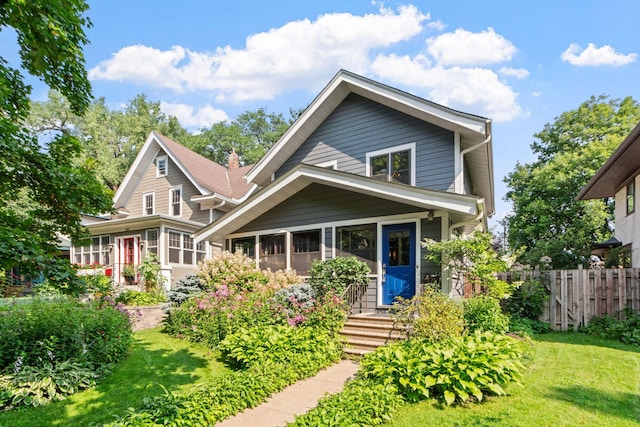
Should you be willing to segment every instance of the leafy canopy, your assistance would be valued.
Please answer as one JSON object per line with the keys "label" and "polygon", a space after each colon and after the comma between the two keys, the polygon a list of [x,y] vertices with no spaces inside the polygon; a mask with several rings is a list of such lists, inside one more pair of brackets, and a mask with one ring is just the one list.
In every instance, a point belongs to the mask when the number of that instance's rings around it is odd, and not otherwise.
{"label": "leafy canopy", "polygon": [[[97,214],[111,209],[111,195],[96,179],[93,171],[88,164],[77,162],[83,150],[78,140],[67,132],[57,130],[41,141],[27,121],[31,108],[29,98],[31,87],[25,83],[19,70],[10,66],[4,58],[0,57],[0,273],[20,265],[21,273],[33,277],[42,273],[50,280],[73,291],[75,275],[67,261],[56,258],[59,234],[81,240],[87,234],[80,220],[80,213]],[[83,0],[35,0],[31,1],[5,0],[0,9],[0,30],[8,26],[16,31],[22,68],[62,94],[73,114],[81,115],[91,102],[91,89],[86,72],[82,48],[88,41],[83,31],[92,24],[83,14],[89,8]]]}
{"label": "leafy canopy", "polygon": [[535,266],[544,255],[552,258],[552,268],[572,268],[587,261],[592,243],[608,239],[612,233],[613,211],[612,200],[575,201],[576,196],[640,119],[640,105],[630,97],[621,100],[600,96],[590,98],[576,109],[563,113],[552,123],[547,123],[542,131],[533,136],[537,139],[530,145],[537,159],[529,164],[517,164],[515,169],[503,179],[509,188],[504,200],[511,202],[513,213],[505,219],[508,230],[509,247],[522,251],[518,261]]}

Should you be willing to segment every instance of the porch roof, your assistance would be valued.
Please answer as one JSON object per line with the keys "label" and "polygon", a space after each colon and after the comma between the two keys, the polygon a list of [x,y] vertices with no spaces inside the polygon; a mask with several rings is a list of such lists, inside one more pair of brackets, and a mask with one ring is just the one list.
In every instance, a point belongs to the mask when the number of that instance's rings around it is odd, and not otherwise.
{"label": "porch roof", "polygon": [[368,177],[305,164],[300,164],[228,213],[216,221],[202,228],[195,233],[196,242],[204,240],[219,241],[260,216],[313,183],[346,190],[412,206],[416,206],[428,210],[447,210],[455,222],[470,220],[476,217],[481,211],[479,204],[483,203],[482,198],[448,192],[419,188],[397,183],[381,181]]}
{"label": "porch roof", "polygon": [[90,224],[87,227],[93,235],[100,234],[110,234],[124,232],[131,230],[139,230],[143,229],[156,228],[162,225],[175,228],[180,230],[193,232],[202,227],[201,223],[185,220],[178,218],[160,214],[131,218],[114,219],[106,221]]}

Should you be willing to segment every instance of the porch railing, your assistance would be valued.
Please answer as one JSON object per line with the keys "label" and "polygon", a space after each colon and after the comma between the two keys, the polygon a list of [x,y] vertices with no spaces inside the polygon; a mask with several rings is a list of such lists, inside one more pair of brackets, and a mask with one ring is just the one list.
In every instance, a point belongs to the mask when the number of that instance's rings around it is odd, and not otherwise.
{"label": "porch railing", "polygon": [[367,310],[367,304],[365,298],[364,298],[367,292],[368,284],[350,284],[344,292],[342,296],[343,299],[346,300],[348,306],[350,310],[350,314],[361,313]]}

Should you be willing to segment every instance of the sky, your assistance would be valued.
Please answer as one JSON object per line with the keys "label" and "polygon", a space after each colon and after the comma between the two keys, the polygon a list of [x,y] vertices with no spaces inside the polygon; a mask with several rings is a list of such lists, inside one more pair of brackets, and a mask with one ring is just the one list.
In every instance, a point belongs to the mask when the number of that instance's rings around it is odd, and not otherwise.
{"label": "sky", "polygon": [[[345,69],[446,106],[492,119],[496,210],[491,223],[495,225],[511,208],[503,199],[507,189],[502,179],[520,164],[535,160],[530,148],[535,134],[565,111],[575,109],[592,96],[607,95],[614,99],[630,96],[640,101],[640,2],[633,0],[579,0],[493,1],[489,0],[423,1],[310,0],[306,1],[206,0],[90,0],[87,14],[94,25],[86,32],[91,43],[83,49],[95,97],[104,97],[109,108],[121,108],[138,94],[145,93],[150,101],[159,101],[165,113],[176,116],[191,132],[260,108],[289,117],[289,108],[305,108],[340,69]],[[15,61],[10,31],[0,32],[0,55]],[[46,100],[47,87],[34,84],[33,99]]]}

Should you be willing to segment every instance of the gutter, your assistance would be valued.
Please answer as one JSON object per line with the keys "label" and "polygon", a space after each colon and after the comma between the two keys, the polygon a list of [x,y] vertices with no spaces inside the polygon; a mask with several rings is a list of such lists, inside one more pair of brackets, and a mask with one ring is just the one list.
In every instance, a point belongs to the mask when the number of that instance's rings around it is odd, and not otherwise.
{"label": "gutter", "polygon": [[[455,223],[449,226],[449,239],[452,235],[454,230],[461,227],[468,225],[472,225],[482,220],[484,216],[485,209],[484,208],[484,200],[483,198],[478,201],[478,215],[472,219],[463,221],[461,222]],[[483,220],[483,225],[486,230],[487,227],[487,223],[486,225]]]}

